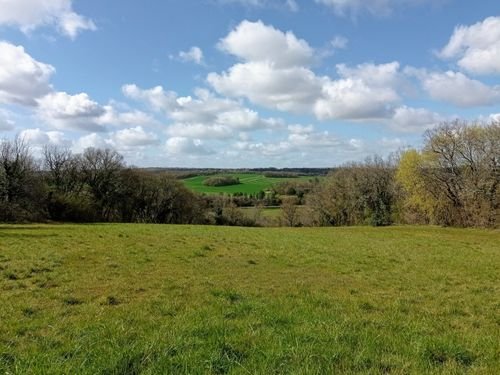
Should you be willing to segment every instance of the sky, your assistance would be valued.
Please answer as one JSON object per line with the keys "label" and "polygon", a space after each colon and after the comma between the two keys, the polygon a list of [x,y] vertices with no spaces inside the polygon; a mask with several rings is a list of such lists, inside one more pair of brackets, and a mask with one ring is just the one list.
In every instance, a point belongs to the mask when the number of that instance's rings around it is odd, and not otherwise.
{"label": "sky", "polygon": [[330,167],[376,155],[384,156],[405,148],[422,146],[424,132],[443,122],[458,119],[470,121],[500,121],[500,6],[496,0],[196,0],[0,0],[0,139],[22,138],[30,144],[34,153],[39,154],[45,145],[55,145],[79,153],[89,147],[112,148],[124,155],[128,164],[137,166],[241,168],[264,167]]}

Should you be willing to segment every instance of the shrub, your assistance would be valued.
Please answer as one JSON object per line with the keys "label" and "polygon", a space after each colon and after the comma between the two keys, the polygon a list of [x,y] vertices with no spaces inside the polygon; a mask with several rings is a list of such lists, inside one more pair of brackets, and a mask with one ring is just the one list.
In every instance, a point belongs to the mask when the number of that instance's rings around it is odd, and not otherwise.
{"label": "shrub", "polygon": [[204,180],[203,184],[207,186],[213,186],[217,187],[222,186],[227,186],[236,185],[240,184],[240,181],[238,177],[228,176],[214,176],[216,177],[211,177]]}

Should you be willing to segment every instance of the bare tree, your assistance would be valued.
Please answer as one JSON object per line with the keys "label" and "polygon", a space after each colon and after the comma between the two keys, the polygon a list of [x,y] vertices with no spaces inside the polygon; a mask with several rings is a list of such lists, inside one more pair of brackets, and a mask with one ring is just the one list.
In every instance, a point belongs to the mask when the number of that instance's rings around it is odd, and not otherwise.
{"label": "bare tree", "polygon": [[286,226],[293,227],[297,226],[298,224],[298,200],[295,196],[290,196],[282,198],[281,211],[282,209],[282,218]]}
{"label": "bare tree", "polygon": [[120,189],[121,185],[120,174],[124,167],[123,156],[113,150],[107,149],[104,150],[92,148],[86,149],[81,157],[81,166],[83,178],[85,182],[88,186],[100,215],[103,220],[107,221],[111,220],[115,209],[117,208]]}
{"label": "bare tree", "polygon": [[0,220],[9,220],[13,221],[22,220],[31,220],[40,216],[43,205],[43,201],[42,186],[37,175],[38,171],[38,166],[31,154],[29,147],[25,141],[21,138],[17,138],[13,141],[0,141],[0,201],[2,205],[0,216]]}

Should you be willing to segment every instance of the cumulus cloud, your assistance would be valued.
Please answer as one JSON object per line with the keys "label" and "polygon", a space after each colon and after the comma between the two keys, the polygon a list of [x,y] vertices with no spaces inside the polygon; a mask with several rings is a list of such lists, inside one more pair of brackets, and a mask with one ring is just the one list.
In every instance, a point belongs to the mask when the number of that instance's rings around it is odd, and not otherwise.
{"label": "cumulus cloud", "polygon": [[104,126],[98,123],[100,117],[106,113],[105,109],[96,102],[90,99],[86,93],[81,93],[74,96],[64,92],[53,92],[43,97],[38,100],[38,114],[44,121],[58,129],[66,129],[100,132],[105,131]]}
{"label": "cumulus cloud", "polygon": [[347,47],[348,43],[349,42],[347,38],[343,36],[337,35],[330,41],[330,45],[335,49],[343,49]]}
{"label": "cumulus cloud", "polygon": [[46,94],[52,90],[50,83],[50,79],[55,70],[51,65],[37,61],[27,54],[22,46],[16,46],[4,41],[0,41],[0,103],[9,104],[18,104],[32,106],[36,106],[36,99]]}
{"label": "cumulus cloud", "polygon": [[316,101],[314,112],[319,119],[370,119],[385,118],[389,116],[394,106],[401,99],[397,91],[401,79],[399,71],[399,63],[394,62],[387,64],[376,65],[372,64],[363,64],[353,68],[342,65],[337,65],[337,70],[341,79],[324,81],[323,90],[323,96]]}
{"label": "cumulus cloud", "polygon": [[167,140],[165,146],[167,153],[174,155],[208,155],[216,153],[213,150],[206,148],[201,140],[197,139],[192,139],[184,137],[172,137]]}
{"label": "cumulus cloud", "polygon": [[355,139],[341,139],[331,134],[327,131],[319,132],[315,131],[313,126],[290,125],[289,130],[288,138],[282,140],[263,142],[241,141],[235,143],[233,147],[240,157],[250,156],[259,157],[263,156],[272,158],[281,157],[291,157],[299,154],[302,159],[309,155],[324,156],[324,152],[335,154],[347,154],[360,151],[363,145],[362,141]]}
{"label": "cumulus cloud", "polygon": [[37,100],[38,102],[37,114],[40,119],[51,126],[61,130],[74,130],[88,132],[104,132],[108,130],[106,126],[125,126],[138,125],[142,126],[155,125],[156,121],[149,115],[143,112],[135,110],[123,112],[110,105],[103,106],[93,100],[85,93],[71,95],[65,92],[53,92]]}
{"label": "cumulus cloud", "polygon": [[488,106],[500,103],[500,86],[495,86],[491,87],[477,80],[472,79],[460,72],[449,71],[445,72],[428,72],[422,71],[416,74],[421,80],[423,88],[433,99],[449,103],[459,107],[465,107]]}
{"label": "cumulus cloud", "polygon": [[391,14],[394,9],[399,6],[405,6],[429,3],[434,5],[444,2],[440,0],[315,0],[316,3],[330,7],[338,15],[345,16],[347,15],[356,16],[361,13],[365,12],[377,16],[386,16]]}
{"label": "cumulus cloud", "polygon": [[456,59],[459,66],[463,69],[475,74],[500,74],[500,17],[489,17],[482,21],[470,26],[463,25],[456,27],[447,45],[439,52],[439,56],[444,59]]}
{"label": "cumulus cloud", "polygon": [[406,106],[402,106],[395,109],[393,116],[388,122],[390,127],[397,131],[404,132],[420,132],[434,127],[447,119],[444,116],[424,108],[414,108]]}
{"label": "cumulus cloud", "polygon": [[[224,72],[220,73],[211,72],[207,77],[208,83],[219,93],[230,97],[245,98],[256,104],[277,110],[298,113],[313,113],[319,120],[336,119],[346,119],[351,120],[388,118],[401,99],[398,91],[403,90],[404,78],[397,61],[386,64],[363,64],[352,68],[342,64],[337,66],[338,79],[316,75],[309,66],[313,60],[315,52],[305,41],[298,39],[292,32],[284,33],[260,22],[244,21],[219,42],[221,49],[244,61],[234,65]],[[338,40],[337,44],[343,44],[343,40]]]}
{"label": "cumulus cloud", "polygon": [[249,7],[256,7],[260,8],[264,7],[279,8],[287,9],[293,12],[297,12],[299,10],[299,6],[296,0],[218,0],[218,3],[223,4],[238,4]]}
{"label": "cumulus cloud", "polygon": [[72,0],[1,0],[0,3],[1,10],[0,15],[0,25],[17,27],[26,33],[42,26],[54,26],[65,35],[73,39],[83,30],[97,30],[93,21],[75,12],[72,7]]}
{"label": "cumulus cloud", "polygon": [[308,65],[313,61],[314,50],[310,47],[306,41],[299,39],[291,32],[282,32],[269,25],[265,25],[260,21],[252,22],[246,20],[241,23],[224,38],[220,41],[218,45],[220,49],[245,61],[260,62],[267,62],[276,67],[288,67]]}
{"label": "cumulus cloud", "polygon": [[139,101],[145,102],[149,104],[153,110],[158,111],[163,111],[167,112],[173,109],[177,104],[177,93],[170,91],[165,91],[162,86],[157,86],[153,88],[149,89],[140,89],[137,85],[133,84],[127,84],[122,87],[122,91],[125,96],[134,100]]}
{"label": "cumulus cloud", "polygon": [[157,127],[158,125],[157,121],[150,115],[144,112],[137,110],[126,110],[120,111],[112,105],[103,106],[104,112],[105,113],[95,120],[99,124],[104,126],[108,125],[113,126],[131,126],[138,125],[142,127],[147,127],[152,126]]}
{"label": "cumulus cloud", "polygon": [[12,116],[10,112],[1,108],[0,109],[0,131],[8,131],[13,130],[15,126],[15,122],[12,118]]}
{"label": "cumulus cloud", "polygon": [[193,46],[187,51],[183,51],[179,52],[178,58],[182,61],[185,62],[192,62],[196,64],[201,65],[203,64],[204,57],[203,52],[199,47],[195,46]]}
{"label": "cumulus cloud", "polygon": [[179,97],[175,92],[167,92],[161,87],[143,90],[135,85],[125,85],[122,90],[126,96],[149,104],[152,108],[165,114],[173,123],[167,128],[167,134],[173,137],[213,139],[223,139],[228,138],[241,131],[249,131],[266,128],[275,128],[282,125],[280,121],[272,118],[261,118],[257,112],[244,107],[239,101],[218,97],[206,89],[195,89],[195,96]]}
{"label": "cumulus cloud", "polygon": [[489,116],[489,120],[492,121],[496,122],[500,122],[500,113],[495,113],[497,114],[492,114]]}
{"label": "cumulus cloud", "polygon": [[218,93],[233,97],[246,97],[253,103],[281,111],[302,112],[310,111],[314,103],[321,94],[322,88],[322,81],[310,70],[303,67],[294,67],[277,69],[272,62],[248,62],[234,65],[226,72],[220,74],[210,73],[207,78],[208,82]]}
{"label": "cumulus cloud", "polygon": [[147,146],[158,144],[159,140],[156,134],[149,132],[145,131],[141,126],[137,126],[137,127],[125,129],[116,132],[111,135],[111,140],[113,145],[119,150],[124,149]]}
{"label": "cumulus cloud", "polygon": [[109,139],[105,139],[102,135],[96,133],[92,133],[81,137],[73,143],[72,147],[72,151],[76,153],[82,153],[85,149],[90,148],[97,148],[104,149],[113,148]]}
{"label": "cumulus cloud", "polygon": [[45,131],[38,128],[32,129],[25,129],[19,133],[20,138],[24,140],[32,146],[39,148],[46,145],[51,145],[63,147],[69,147],[71,143],[65,136],[64,133],[57,131]]}
{"label": "cumulus cloud", "polygon": [[401,99],[397,91],[400,84],[399,64],[397,62],[379,65],[367,64],[350,69],[343,65],[337,66],[340,79],[334,80],[327,77],[318,77],[309,69],[302,67],[296,67],[284,69],[276,69],[272,64],[251,62],[243,64],[237,64],[221,75],[214,73],[209,74],[208,81],[219,93],[235,97],[245,97],[254,103],[267,107],[284,111],[314,113],[318,119],[355,119],[387,117],[393,105]]}

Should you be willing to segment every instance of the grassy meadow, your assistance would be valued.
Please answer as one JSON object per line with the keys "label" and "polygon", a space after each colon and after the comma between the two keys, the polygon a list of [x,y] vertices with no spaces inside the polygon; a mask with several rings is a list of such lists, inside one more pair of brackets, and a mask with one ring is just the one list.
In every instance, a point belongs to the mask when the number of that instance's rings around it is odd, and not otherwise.
{"label": "grassy meadow", "polygon": [[190,190],[200,193],[220,193],[233,194],[238,193],[255,194],[261,191],[264,191],[270,188],[277,183],[289,180],[299,180],[301,179],[308,180],[315,177],[307,176],[302,176],[294,178],[283,178],[267,177],[262,174],[250,173],[227,173],[220,176],[231,176],[239,178],[241,184],[226,186],[208,186],[204,185],[205,178],[214,177],[218,175],[204,176],[201,175],[184,179],[182,180]]}
{"label": "grassy meadow", "polygon": [[246,228],[108,224],[104,225],[58,225],[0,226],[0,373],[17,374],[283,374],[385,373],[406,374],[500,374],[500,231],[445,229],[436,227],[340,228]]}

